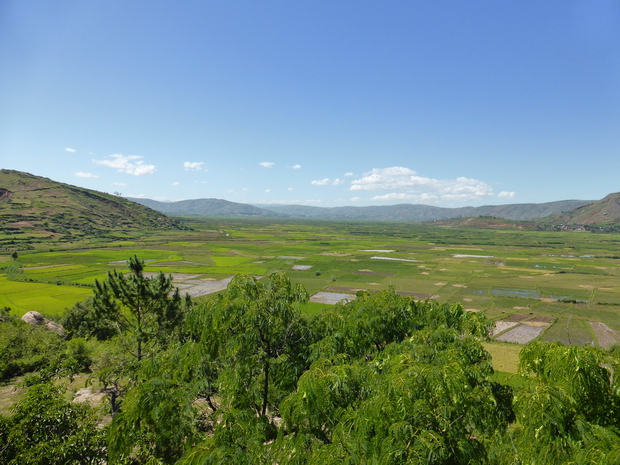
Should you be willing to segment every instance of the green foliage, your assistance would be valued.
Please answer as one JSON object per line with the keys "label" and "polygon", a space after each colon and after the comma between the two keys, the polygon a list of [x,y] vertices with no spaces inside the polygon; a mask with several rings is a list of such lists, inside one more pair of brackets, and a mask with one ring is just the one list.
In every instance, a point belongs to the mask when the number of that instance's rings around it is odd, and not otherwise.
{"label": "green foliage", "polygon": [[567,463],[577,457],[584,457],[583,463],[617,463],[620,440],[620,384],[616,375],[620,366],[617,359],[595,347],[567,347],[557,343],[536,342],[522,348],[519,367],[522,373],[532,375],[530,386],[519,391],[514,403],[518,422],[522,427],[515,436],[518,446],[519,456],[524,463]]}
{"label": "green foliage", "polygon": [[144,263],[135,256],[128,261],[130,273],[126,275],[115,270],[108,273],[108,278],[102,282],[96,280],[93,298],[93,304],[96,316],[109,321],[116,326],[126,345],[128,351],[140,361],[146,349],[151,348],[157,344],[164,345],[179,336],[179,330],[184,319],[186,308],[192,304],[188,297],[182,301],[177,288],[173,288],[171,276],[166,277],[161,271],[151,279],[143,275]]}
{"label": "green foliage", "polygon": [[4,380],[27,373],[59,365],[65,358],[66,341],[56,333],[40,326],[31,325],[20,320],[16,320],[6,323],[0,323],[0,380]]}
{"label": "green foliage", "polygon": [[107,340],[117,334],[117,329],[110,320],[98,317],[94,309],[92,297],[85,301],[77,303],[67,310],[59,322],[68,333],[70,338],[86,338],[93,337],[99,340]]}
{"label": "green foliage", "polygon": [[126,392],[135,382],[137,376],[139,365],[138,361],[124,349],[123,345],[117,340],[113,340],[106,343],[104,347],[99,349],[98,353],[93,356],[91,367],[92,373],[92,377],[98,380],[110,403],[110,415],[116,415],[120,410],[123,397]]}
{"label": "green foliage", "polygon": [[239,275],[231,281],[226,294],[208,302],[202,311],[210,316],[209,326],[213,340],[218,340],[219,356],[221,364],[220,389],[230,408],[253,408],[259,415],[266,415],[268,407],[276,412],[283,393],[291,389],[304,368],[302,354],[309,341],[309,335],[298,308],[298,304],[307,302],[308,294],[302,286],[293,286],[283,272],[270,275],[268,282],[263,283],[250,276]]}
{"label": "green foliage", "polygon": [[[288,393],[279,403],[271,402],[265,414],[259,408],[260,383],[250,383],[253,378],[265,381],[260,362],[267,359],[263,351],[251,352],[250,342],[259,347],[260,337],[251,338],[247,333],[253,331],[260,335],[260,323],[248,316],[261,315],[271,326],[272,336],[279,334],[275,328],[293,328],[296,320],[268,319],[274,315],[266,310],[274,307],[269,297],[274,290],[252,279],[245,278],[232,283],[226,295],[214,300],[201,315],[211,337],[222,360],[218,393],[222,406],[213,425],[213,433],[185,454],[180,464],[212,463],[476,463],[487,459],[487,445],[476,438],[504,433],[509,422],[513,419],[511,389],[490,380],[493,373],[489,354],[479,344],[487,336],[488,322],[481,316],[464,311],[460,305],[438,305],[432,302],[416,302],[411,298],[397,295],[393,289],[373,295],[361,293],[356,301],[336,306],[333,311],[298,321],[306,348],[293,350],[270,362],[276,367],[295,356],[297,369],[287,372],[294,382],[277,386],[281,395]],[[274,289],[284,289],[285,302],[290,300],[290,288],[280,282]],[[281,415],[281,427],[273,420]],[[196,323],[201,320],[193,316],[188,320]],[[280,307],[280,315],[288,313]]]}
{"label": "green foliage", "polygon": [[139,383],[128,393],[123,402],[122,411],[115,416],[109,432],[110,458],[114,463],[124,457],[131,457],[138,461],[154,457],[162,463],[174,463],[188,445],[193,445],[193,439],[196,434],[196,427],[193,421],[196,416],[194,401],[197,396],[195,380],[186,376],[179,368],[183,363],[181,352],[172,351],[157,358],[147,360],[142,366],[140,376],[146,380]]}
{"label": "green foliage", "polygon": [[106,449],[103,431],[97,425],[98,419],[87,405],[69,403],[64,398],[60,389],[49,384],[37,384],[29,389],[25,398],[13,407],[13,416],[6,418],[0,417],[0,462],[9,465],[36,464],[45,465],[51,463],[62,465],[99,464],[105,459]]}

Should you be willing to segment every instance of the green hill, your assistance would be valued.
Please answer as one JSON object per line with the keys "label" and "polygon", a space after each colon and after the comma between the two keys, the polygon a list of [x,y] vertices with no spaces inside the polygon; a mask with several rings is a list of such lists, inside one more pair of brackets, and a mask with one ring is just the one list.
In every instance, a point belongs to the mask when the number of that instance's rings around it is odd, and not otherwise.
{"label": "green hill", "polygon": [[121,233],[142,230],[162,230],[182,228],[177,221],[147,207],[113,195],[58,182],[24,172],[2,169],[0,173],[0,248],[8,248],[43,239],[72,240],[82,237],[114,237]]}
{"label": "green hill", "polygon": [[544,221],[554,224],[579,225],[608,224],[620,224],[620,193],[611,193],[601,200],[549,218]]}
{"label": "green hill", "polygon": [[238,203],[225,200],[212,198],[204,199],[186,200],[174,202],[161,202],[149,199],[128,197],[128,199],[167,214],[176,215],[219,217],[277,217],[286,216],[274,212],[251,205]]}

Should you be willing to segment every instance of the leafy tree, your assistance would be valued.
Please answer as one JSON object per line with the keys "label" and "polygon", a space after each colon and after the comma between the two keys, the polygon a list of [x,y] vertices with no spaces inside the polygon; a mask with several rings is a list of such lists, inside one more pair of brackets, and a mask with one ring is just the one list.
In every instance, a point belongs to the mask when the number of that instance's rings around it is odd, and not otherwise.
{"label": "leafy tree", "polygon": [[98,419],[88,405],[70,403],[63,398],[61,389],[45,382],[31,387],[24,398],[13,407],[13,416],[6,418],[0,416],[0,463],[11,465],[25,464],[38,465],[53,463],[61,465],[98,464],[102,463],[106,455],[104,432],[97,425]]}
{"label": "leafy tree", "polygon": [[13,260],[17,260],[19,255],[17,251],[14,251],[11,255],[11,256]]}
{"label": "leafy tree", "polygon": [[200,387],[199,374],[190,368],[192,364],[187,364],[185,359],[188,354],[185,350],[171,350],[147,360],[141,365],[139,376],[143,381],[135,385],[124,398],[122,411],[115,416],[109,430],[110,460],[115,463],[124,458],[140,461],[147,461],[152,457],[164,463],[174,463],[182,454],[187,447],[193,445],[197,434],[198,424],[196,420],[199,410],[195,400],[199,397]]}
{"label": "leafy tree", "polygon": [[127,391],[135,384],[137,378],[139,367],[139,362],[130,354],[125,351],[123,347],[114,340],[110,340],[104,347],[99,349],[97,353],[93,358],[91,366],[92,373],[91,382],[93,378],[98,380],[109,401],[110,413],[114,417],[121,409],[122,400]]}
{"label": "leafy tree", "polygon": [[179,332],[186,308],[192,304],[187,294],[185,300],[181,299],[178,289],[173,287],[171,276],[166,277],[162,272],[151,278],[144,276],[144,263],[135,256],[129,259],[128,265],[130,272],[127,276],[117,271],[109,272],[106,280],[102,282],[96,280],[93,298],[93,303],[96,315],[112,322],[117,327],[127,351],[141,361],[147,347],[152,347],[156,343],[165,344]]}
{"label": "leafy tree", "polygon": [[265,415],[270,406],[276,411],[283,392],[290,393],[306,365],[302,354],[310,339],[297,305],[308,300],[308,294],[301,284],[293,287],[284,273],[275,273],[264,283],[251,276],[237,275],[229,285],[226,293],[208,302],[203,311],[210,316],[210,330],[212,335],[219,335],[220,357],[222,361],[222,371],[220,377],[222,395],[232,408],[253,408],[259,415]]}
{"label": "leafy tree", "polygon": [[[529,377],[529,385],[517,393],[514,404],[518,422],[521,426],[512,439],[517,445],[518,452],[514,455],[520,463],[620,463],[620,383],[617,376],[620,366],[617,359],[595,347],[564,346],[558,342],[550,343],[537,341],[526,346],[521,350],[519,371]],[[583,459],[573,462],[578,456]]]}
{"label": "leafy tree", "polygon": [[75,304],[65,312],[59,322],[67,332],[70,338],[78,337],[87,338],[93,337],[99,340],[108,340],[118,333],[115,325],[109,319],[99,318],[95,311],[92,297],[86,300]]}

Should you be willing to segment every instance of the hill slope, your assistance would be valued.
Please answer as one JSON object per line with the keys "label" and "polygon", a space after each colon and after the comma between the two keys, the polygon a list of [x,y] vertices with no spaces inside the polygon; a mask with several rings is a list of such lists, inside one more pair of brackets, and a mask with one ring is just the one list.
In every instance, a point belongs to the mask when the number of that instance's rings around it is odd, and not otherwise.
{"label": "hill slope", "polygon": [[578,225],[599,224],[616,224],[620,223],[620,193],[613,193],[608,195],[603,199],[598,201],[552,217],[544,221],[555,224]]}
{"label": "hill slope", "polygon": [[61,238],[73,238],[86,235],[93,236],[107,236],[119,232],[142,230],[176,229],[181,227],[178,222],[154,210],[119,197],[54,181],[49,179],[18,171],[1,169],[0,177],[0,242],[6,242],[8,236],[16,237],[27,233],[32,237]]}
{"label": "hill slope", "polygon": [[236,216],[251,217],[278,217],[283,215],[251,205],[232,202],[220,199],[211,198],[207,199],[186,200],[174,202],[161,202],[149,199],[137,198],[132,198],[128,197],[128,200],[147,206],[153,209],[167,214],[174,215],[211,216],[215,216],[232,217]]}
{"label": "hill slope", "polygon": [[423,205],[404,204],[388,206],[346,207],[325,208],[299,205],[270,205],[262,208],[293,217],[346,219],[367,220],[436,221],[457,218],[485,216],[490,216],[512,220],[525,220],[539,218],[557,214],[591,203],[593,201],[568,200],[538,204],[519,204],[475,207],[445,208]]}
{"label": "hill slope", "polygon": [[446,208],[424,205],[404,204],[385,206],[375,206],[355,207],[351,206],[330,208],[301,205],[252,205],[237,203],[219,199],[198,199],[166,203],[149,199],[135,198],[127,198],[133,201],[170,215],[217,216],[289,217],[298,218],[368,220],[427,221],[436,221],[456,218],[490,216],[512,220],[522,220],[535,219],[550,216],[592,203],[593,201],[571,200],[534,204],[517,204],[490,206],[454,208]]}

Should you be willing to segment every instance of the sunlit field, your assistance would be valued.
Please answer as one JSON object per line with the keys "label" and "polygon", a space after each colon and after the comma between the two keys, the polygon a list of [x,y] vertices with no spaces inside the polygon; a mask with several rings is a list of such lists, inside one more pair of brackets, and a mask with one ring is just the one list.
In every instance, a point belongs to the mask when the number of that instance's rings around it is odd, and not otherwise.
{"label": "sunlit field", "polygon": [[[91,287],[96,279],[103,280],[109,270],[125,270],[125,260],[134,255],[147,262],[146,271],[172,273],[180,290],[202,300],[224,288],[230,277],[239,274],[265,276],[277,271],[286,271],[294,283],[303,283],[312,296],[320,292],[343,294],[353,298],[359,290],[377,291],[393,285],[398,292],[420,299],[433,299],[439,302],[460,302],[468,311],[484,311],[489,318],[501,322],[494,335],[499,340],[523,343],[535,338],[580,345],[591,343],[607,346],[620,341],[620,285],[619,274],[620,236],[610,234],[497,231],[459,229],[415,224],[368,222],[238,219],[185,220],[194,230],[153,234],[125,242],[119,241],[107,244],[49,244],[39,250],[20,251],[16,263],[9,260],[0,263],[5,274],[0,276],[0,305],[11,307],[16,315],[35,309],[52,317],[91,294]],[[331,305],[320,294],[303,309],[308,312],[324,311]]]}

